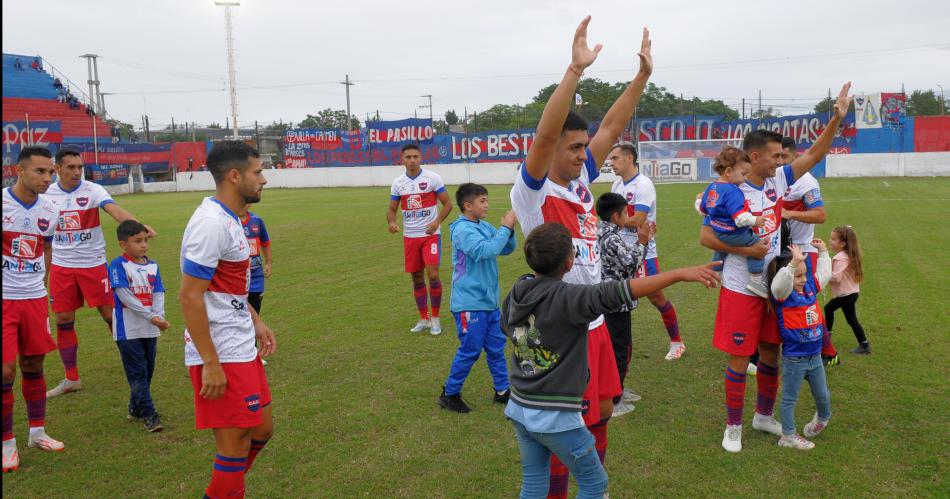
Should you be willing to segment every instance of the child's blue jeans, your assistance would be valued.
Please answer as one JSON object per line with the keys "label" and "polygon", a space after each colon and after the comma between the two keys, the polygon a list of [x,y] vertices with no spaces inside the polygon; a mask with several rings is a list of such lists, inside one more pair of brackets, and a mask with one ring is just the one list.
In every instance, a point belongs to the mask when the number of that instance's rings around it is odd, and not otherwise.
{"label": "child's blue jeans", "polygon": [[578,488],[577,499],[601,499],[607,491],[608,485],[607,474],[600,462],[595,446],[594,437],[586,427],[555,433],[546,433],[530,432],[519,422],[511,420],[514,426],[520,449],[523,476],[520,499],[542,499],[547,496],[550,476],[550,461],[552,451],[567,466],[577,482]]}
{"label": "child's blue jeans", "polygon": [[783,435],[794,435],[796,430],[794,413],[803,380],[808,380],[816,404],[819,421],[827,421],[831,418],[830,395],[827,385],[825,372],[820,353],[811,356],[793,357],[783,356],[782,398],[780,411]]}
{"label": "child's blue jeans", "polygon": [[[751,229],[740,229],[730,233],[726,233],[714,232],[720,241],[730,246],[741,247],[746,247],[753,246],[760,241],[759,237],[755,235]],[[764,259],[748,257],[746,257],[747,267],[750,273],[758,274],[763,272],[764,268]],[[718,251],[713,254],[712,261],[724,261],[728,253]],[[719,266],[713,270],[721,271],[723,267]]]}
{"label": "child's blue jeans", "polygon": [[142,338],[140,339],[118,340],[116,343],[121,356],[123,366],[130,388],[130,396],[129,409],[132,414],[139,417],[149,417],[157,414],[150,393],[150,384],[154,370],[157,346],[157,338]]}
{"label": "child's blue jeans", "polygon": [[460,343],[444,386],[446,395],[456,395],[460,393],[463,385],[474,364],[478,359],[482,350],[486,352],[486,360],[493,379],[494,389],[498,392],[504,392],[509,388],[508,374],[505,356],[506,337],[500,328],[500,311],[497,309],[492,311],[453,312],[456,322],[456,327]]}

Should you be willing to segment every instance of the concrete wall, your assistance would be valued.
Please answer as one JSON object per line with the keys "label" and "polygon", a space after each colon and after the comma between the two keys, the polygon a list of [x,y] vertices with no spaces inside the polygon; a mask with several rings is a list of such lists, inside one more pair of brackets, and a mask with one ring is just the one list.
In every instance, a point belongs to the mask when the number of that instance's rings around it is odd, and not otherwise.
{"label": "concrete wall", "polygon": [[177,192],[177,186],[176,182],[172,181],[167,181],[165,182],[155,182],[145,183],[141,184],[143,192],[149,193],[162,192]]}
{"label": "concrete wall", "polygon": [[950,176],[950,152],[931,152],[927,153],[895,153],[831,155],[827,157],[826,177],[858,177],[881,176]]}

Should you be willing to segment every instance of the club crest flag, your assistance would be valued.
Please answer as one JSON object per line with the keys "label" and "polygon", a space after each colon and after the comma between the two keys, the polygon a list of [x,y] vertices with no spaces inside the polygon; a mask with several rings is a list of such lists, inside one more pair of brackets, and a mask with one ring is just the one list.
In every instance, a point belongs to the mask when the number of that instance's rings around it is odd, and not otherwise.
{"label": "club crest flag", "polygon": [[854,97],[855,111],[855,120],[856,128],[860,129],[881,128],[882,124],[881,115],[881,93],[865,95],[861,94]]}

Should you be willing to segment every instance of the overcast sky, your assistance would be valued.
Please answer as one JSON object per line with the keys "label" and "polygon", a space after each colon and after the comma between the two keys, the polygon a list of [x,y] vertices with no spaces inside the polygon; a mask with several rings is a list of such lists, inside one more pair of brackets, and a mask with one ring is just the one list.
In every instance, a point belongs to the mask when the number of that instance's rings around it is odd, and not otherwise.
{"label": "overcast sky", "polygon": [[[324,108],[345,109],[344,75],[351,76],[351,112],[362,119],[378,109],[385,120],[428,115],[424,94],[432,94],[436,120],[447,110],[482,110],[496,103],[527,103],[543,86],[556,82],[570,61],[571,38],[576,25],[587,13],[593,16],[589,33],[591,43],[604,43],[603,52],[586,74],[609,81],[627,81],[635,74],[641,27],[651,28],[655,68],[651,81],[680,95],[722,99],[735,107],[743,96],[752,101],[761,89],[764,104],[779,107],[784,114],[805,113],[820,98],[850,79],[856,92],[895,91],[943,87],[950,92],[950,0],[867,0],[859,3],[830,0],[738,1],[687,0],[565,1],[365,1],[243,0],[233,11],[240,125],[280,120],[296,122]],[[223,122],[230,114],[223,9],[206,0],[163,0],[150,2],[119,0],[14,0],[2,2],[4,53],[39,54],[86,90],[87,69],[81,54],[98,53],[101,85],[110,115],[139,126],[143,112],[149,114],[153,129],[170,121]]]}

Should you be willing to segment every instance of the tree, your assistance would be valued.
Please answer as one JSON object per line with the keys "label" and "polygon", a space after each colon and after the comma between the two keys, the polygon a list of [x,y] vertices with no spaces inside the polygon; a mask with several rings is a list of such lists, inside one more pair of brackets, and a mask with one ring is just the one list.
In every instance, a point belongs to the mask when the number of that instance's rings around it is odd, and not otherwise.
{"label": "tree", "polygon": [[751,119],[766,119],[780,117],[781,113],[775,111],[773,107],[769,105],[769,107],[762,109],[755,110],[751,114]]}
{"label": "tree", "polygon": [[932,90],[920,91],[922,90],[914,90],[907,99],[907,111],[910,116],[928,116],[945,114],[948,110],[945,102],[941,102],[942,99]]}
{"label": "tree", "polygon": [[105,122],[112,128],[114,132],[118,132],[119,140],[130,141],[137,140],[137,136],[134,131],[134,127],[132,124],[126,123],[113,119],[109,119]]}
{"label": "tree", "polygon": [[285,123],[279,122],[272,122],[271,124],[264,127],[262,132],[266,135],[283,135],[285,131],[289,130],[293,128],[293,124],[290,122]]}
{"label": "tree", "polygon": [[305,119],[298,124],[298,127],[303,128],[334,129],[339,129],[360,130],[360,120],[354,116],[350,116],[347,121],[347,115],[345,110],[335,110],[328,108],[323,110],[319,111],[317,115],[312,115],[308,114]]}
{"label": "tree", "polygon": [[212,129],[222,129],[222,125],[216,122],[213,122],[208,125],[207,124],[207,128]]}
{"label": "tree", "polygon": [[827,97],[814,106],[814,113],[819,113],[826,114],[832,112],[835,99]]}
{"label": "tree", "polygon": [[[158,134],[153,137],[153,142],[191,142],[192,140],[191,134],[186,134],[183,129],[178,129],[177,126],[175,132],[171,133],[171,129],[167,129]],[[208,141],[209,139],[208,135],[204,132],[196,131],[194,134],[194,140],[199,142],[204,141]]]}
{"label": "tree", "polygon": [[458,125],[460,120],[457,114],[454,109],[452,110],[446,111],[445,116],[445,123],[448,125]]}

